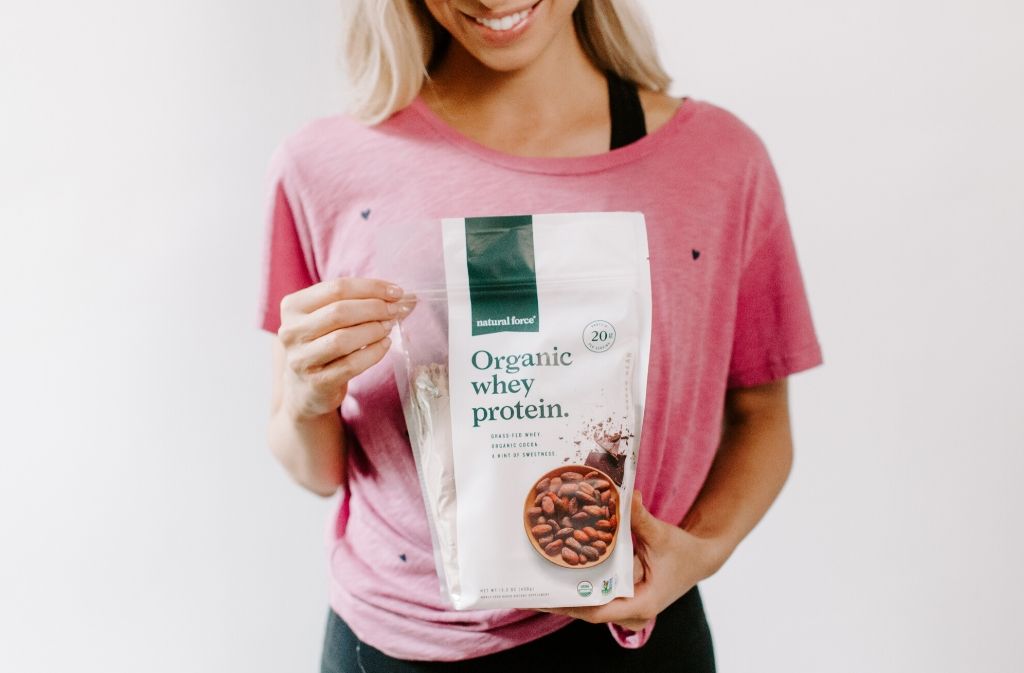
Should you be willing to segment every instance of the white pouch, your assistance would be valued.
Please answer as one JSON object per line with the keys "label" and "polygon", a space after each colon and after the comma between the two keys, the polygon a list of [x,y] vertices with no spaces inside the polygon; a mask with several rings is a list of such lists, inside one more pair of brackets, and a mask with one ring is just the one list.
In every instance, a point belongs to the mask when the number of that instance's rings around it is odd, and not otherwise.
{"label": "white pouch", "polygon": [[633,596],[633,552],[629,516],[646,389],[651,322],[651,287],[644,215],[636,212],[588,212],[443,219],[414,248],[418,261],[392,255],[390,276],[416,298],[416,309],[398,325],[393,362],[431,530],[441,590],[456,609],[531,608],[603,604],[619,596]]}

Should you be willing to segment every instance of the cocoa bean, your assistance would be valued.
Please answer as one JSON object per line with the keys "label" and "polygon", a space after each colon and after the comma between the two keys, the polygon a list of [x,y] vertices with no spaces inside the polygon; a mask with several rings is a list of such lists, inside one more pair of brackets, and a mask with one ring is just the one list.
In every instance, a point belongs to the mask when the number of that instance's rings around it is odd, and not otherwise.
{"label": "cocoa bean", "polygon": [[581,543],[585,544],[589,542],[592,536],[587,533],[583,530],[575,530],[573,533],[573,538]]}
{"label": "cocoa bean", "polygon": [[562,497],[570,496],[576,493],[578,489],[577,485],[574,483],[565,483],[559,488],[558,495]]}
{"label": "cocoa bean", "polygon": [[571,527],[565,527],[558,530],[555,534],[555,538],[565,538],[570,536],[574,534],[575,529]]}
{"label": "cocoa bean", "polygon": [[578,565],[580,561],[579,555],[574,551],[566,547],[562,547],[561,554],[562,558],[567,564],[572,565]]}
{"label": "cocoa bean", "polygon": [[583,479],[583,475],[577,472],[573,471],[562,472],[560,476],[562,481],[578,481]]}
{"label": "cocoa bean", "polygon": [[548,515],[553,515],[555,512],[555,507],[554,503],[551,499],[546,497],[542,501],[541,506],[544,513]]}
{"label": "cocoa bean", "polygon": [[544,548],[545,553],[550,556],[554,556],[558,554],[562,550],[563,546],[563,541],[557,539],[548,543]]}
{"label": "cocoa bean", "polygon": [[534,517],[538,516],[542,513],[542,509],[539,507],[532,507],[527,510],[527,516]]}
{"label": "cocoa bean", "polygon": [[[583,481],[584,482],[579,482],[578,490],[593,496],[595,492],[595,490],[593,486],[587,482]],[[563,485],[563,490],[565,487]]]}
{"label": "cocoa bean", "polygon": [[602,519],[595,522],[595,527],[600,530],[609,531],[613,530],[614,526],[609,519]]}
{"label": "cocoa bean", "polygon": [[580,542],[573,537],[569,537],[564,539],[565,546],[578,552],[581,550],[582,546]]}
{"label": "cocoa bean", "polygon": [[538,544],[542,546],[542,547],[554,541],[555,539],[553,535],[548,535],[537,539]]}
{"label": "cocoa bean", "polygon": [[597,498],[593,495],[581,491],[576,493],[576,500],[577,500],[585,505],[595,505],[597,502]]}
{"label": "cocoa bean", "polygon": [[570,516],[563,516],[559,522],[563,528],[568,528],[572,527],[572,522]]}
{"label": "cocoa bean", "polygon": [[594,505],[587,505],[582,508],[582,511],[591,516],[602,518],[607,518],[607,513],[606,508]]}
{"label": "cocoa bean", "polygon": [[531,531],[534,536],[538,538],[546,535],[552,533],[552,527],[547,524],[539,524],[532,527]]}
{"label": "cocoa bean", "polygon": [[[582,533],[589,538],[593,538],[595,539],[599,536],[597,535],[598,531],[594,528],[590,526],[587,526],[582,529]],[[581,540],[581,542],[585,542],[585,540]]]}
{"label": "cocoa bean", "polygon": [[543,493],[547,491],[550,483],[550,478],[544,478],[536,485],[536,489],[537,493]]}
{"label": "cocoa bean", "polygon": [[587,521],[591,518],[589,514],[585,512],[578,512],[571,517],[572,522],[576,525],[581,525],[582,523]]}
{"label": "cocoa bean", "polygon": [[596,549],[599,553],[604,554],[607,550],[607,543],[601,540],[596,540],[591,542],[590,546]]}
{"label": "cocoa bean", "polygon": [[594,561],[598,560],[601,554],[592,546],[583,546],[581,550],[581,554],[589,560]]}

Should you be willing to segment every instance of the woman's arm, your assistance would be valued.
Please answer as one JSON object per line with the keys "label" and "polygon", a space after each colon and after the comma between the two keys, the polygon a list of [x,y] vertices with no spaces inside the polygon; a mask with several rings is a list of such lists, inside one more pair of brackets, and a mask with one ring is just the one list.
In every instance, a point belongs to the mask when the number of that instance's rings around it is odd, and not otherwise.
{"label": "woman's arm", "polygon": [[788,411],[788,384],[786,378],[760,386],[728,390],[726,396],[722,438],[714,461],[700,493],[683,521],[679,525],[657,519],[646,510],[635,491],[632,503],[631,531],[636,535],[635,591],[633,598],[617,598],[604,606],[546,609],[542,611],[564,614],[594,623],[613,622],[637,631],[649,624],[650,620],[701,581],[718,571],[740,542],[763,516],[776,497],[789,474],[792,458],[792,444]]}
{"label": "woman's arm", "polygon": [[286,350],[279,337],[273,337],[273,375],[271,413],[268,434],[272,453],[296,482],[311,491],[325,497],[333,495],[344,480],[345,435],[341,417],[337,410],[318,415],[308,416],[283,401],[283,381],[286,365]]}
{"label": "woman's arm", "polygon": [[760,386],[729,389],[726,394],[722,437],[712,467],[699,495],[680,525],[686,531],[709,542],[713,548],[708,576],[717,571],[738,545],[763,517],[780,492],[791,470],[793,451],[788,404],[788,379],[784,378]]}
{"label": "woman's arm", "polygon": [[281,322],[273,346],[273,385],[269,441],[273,453],[297,482],[317,494],[330,497],[344,481],[345,433],[339,409],[347,393],[349,381],[382,359],[390,346],[388,335],[396,321],[412,310],[414,299],[404,300],[402,288],[379,279],[341,277],[317,283],[282,297],[280,305]]}

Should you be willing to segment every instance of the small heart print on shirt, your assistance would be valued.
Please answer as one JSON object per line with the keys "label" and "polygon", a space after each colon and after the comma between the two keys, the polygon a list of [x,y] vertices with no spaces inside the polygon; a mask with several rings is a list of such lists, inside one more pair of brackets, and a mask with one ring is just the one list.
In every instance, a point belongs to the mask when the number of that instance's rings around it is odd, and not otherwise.
{"label": "small heart print on shirt", "polygon": [[700,251],[693,249],[692,252],[692,256],[694,260],[697,260],[700,255]]}
{"label": "small heart print on shirt", "polygon": [[365,209],[360,212],[361,215],[364,220],[367,220],[370,214],[371,210],[369,209]]}

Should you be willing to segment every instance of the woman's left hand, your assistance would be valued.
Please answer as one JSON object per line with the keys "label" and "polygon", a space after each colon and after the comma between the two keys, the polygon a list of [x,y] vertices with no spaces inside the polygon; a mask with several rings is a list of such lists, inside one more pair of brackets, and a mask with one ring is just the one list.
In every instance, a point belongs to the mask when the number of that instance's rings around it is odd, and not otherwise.
{"label": "woman's left hand", "polygon": [[635,537],[634,576],[634,596],[617,598],[605,605],[561,608],[546,608],[539,611],[566,615],[593,623],[613,623],[637,632],[663,610],[702,580],[713,574],[724,561],[721,546],[715,539],[699,537],[677,526],[658,519],[643,506],[641,493],[634,491],[631,506],[631,529]]}

